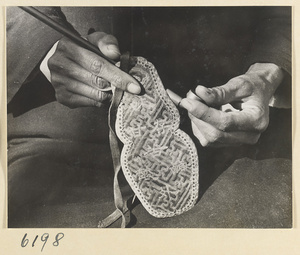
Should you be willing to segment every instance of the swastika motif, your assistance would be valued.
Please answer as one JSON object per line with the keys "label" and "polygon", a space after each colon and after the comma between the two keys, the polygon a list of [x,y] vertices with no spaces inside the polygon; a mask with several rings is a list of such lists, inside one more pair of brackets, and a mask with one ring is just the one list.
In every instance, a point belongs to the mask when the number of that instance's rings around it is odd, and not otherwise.
{"label": "swastika motif", "polygon": [[180,214],[192,208],[196,202],[198,195],[198,160],[196,148],[189,136],[181,130],[179,128],[180,117],[177,109],[168,96],[154,66],[144,58],[138,57],[137,63],[130,72],[143,86],[145,90],[144,94],[139,96],[130,94],[125,92],[117,112],[116,131],[119,138],[124,144],[121,155],[121,163],[124,174],[131,187],[143,205],[151,215],[162,218],[169,217]]}

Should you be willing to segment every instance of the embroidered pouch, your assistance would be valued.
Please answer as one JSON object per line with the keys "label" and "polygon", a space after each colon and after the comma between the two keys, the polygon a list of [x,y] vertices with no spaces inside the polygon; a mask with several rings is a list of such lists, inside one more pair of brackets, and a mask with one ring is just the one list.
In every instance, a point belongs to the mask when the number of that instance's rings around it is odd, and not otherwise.
{"label": "embroidered pouch", "polygon": [[131,69],[130,74],[138,80],[144,88],[145,92],[141,95],[134,95],[125,92],[117,110],[116,127],[116,132],[119,139],[123,142],[124,146],[121,153],[121,165],[125,176],[132,189],[148,212],[153,216],[161,218],[174,216],[182,213],[192,208],[196,202],[198,195],[198,160],[197,151],[194,144],[188,135],[179,129],[180,117],[177,109],[168,96],[154,66],[144,58],[138,56],[136,65]]}

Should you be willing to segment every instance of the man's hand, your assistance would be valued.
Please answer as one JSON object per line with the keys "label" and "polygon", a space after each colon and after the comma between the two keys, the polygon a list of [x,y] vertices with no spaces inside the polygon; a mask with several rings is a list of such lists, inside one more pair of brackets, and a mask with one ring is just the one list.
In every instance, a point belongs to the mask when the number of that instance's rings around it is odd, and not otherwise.
{"label": "man's hand", "polygon": [[[77,45],[67,38],[64,38],[59,41],[54,54],[48,59],[48,66],[50,70],[51,76],[50,80],[55,90],[57,101],[71,108],[86,106],[96,106],[100,107],[103,102],[110,99],[111,93],[106,92],[110,89],[110,84],[121,89],[134,94],[139,94],[141,90],[139,83],[135,79],[101,57],[96,54]],[[117,60],[120,56],[118,45],[116,38],[101,32],[96,32],[87,36],[87,40],[99,47],[103,54],[112,59]]]}
{"label": "man's hand", "polygon": [[[282,70],[274,64],[268,63],[256,63],[250,67],[248,71],[243,75],[236,77],[232,79],[224,85],[212,88],[206,88],[200,85],[196,89],[196,93],[206,104],[196,100],[185,98],[181,101],[181,106],[188,110],[192,125],[193,132],[203,146],[213,146],[217,147],[233,145],[248,144],[255,144],[258,140],[262,132],[267,128],[269,121],[269,102],[276,89],[283,79],[284,74]],[[240,111],[226,111],[218,110],[223,104],[231,103],[236,108]]]}

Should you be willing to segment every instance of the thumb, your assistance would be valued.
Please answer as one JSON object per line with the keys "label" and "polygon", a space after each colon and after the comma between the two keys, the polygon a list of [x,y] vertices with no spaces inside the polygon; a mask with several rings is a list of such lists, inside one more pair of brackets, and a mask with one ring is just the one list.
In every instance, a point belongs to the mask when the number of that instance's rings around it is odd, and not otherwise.
{"label": "thumb", "polygon": [[117,59],[121,56],[120,51],[118,46],[118,42],[117,40],[114,36],[107,34],[103,32],[96,32],[87,36],[88,41],[97,46],[104,55],[112,59]]}
{"label": "thumb", "polygon": [[211,88],[207,88],[198,84],[197,88],[195,89],[195,93],[203,100],[204,100],[207,105],[212,106],[219,106],[236,101],[238,101],[245,97],[252,95],[251,94],[251,89],[249,89],[249,84],[247,80],[244,76],[239,76],[230,80],[225,84],[221,86]]}

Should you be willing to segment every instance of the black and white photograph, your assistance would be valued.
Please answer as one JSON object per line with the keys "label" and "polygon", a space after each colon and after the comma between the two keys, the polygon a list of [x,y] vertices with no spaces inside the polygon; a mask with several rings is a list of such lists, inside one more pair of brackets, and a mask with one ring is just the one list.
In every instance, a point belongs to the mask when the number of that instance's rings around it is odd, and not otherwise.
{"label": "black and white photograph", "polygon": [[292,6],[248,6],[85,6],[6,6],[7,185],[7,228],[148,228],[271,229],[293,229],[292,140]]}

